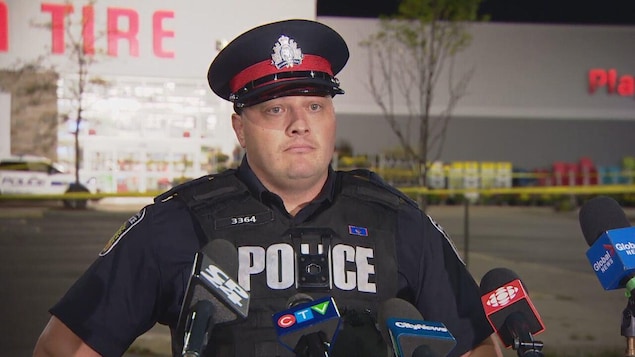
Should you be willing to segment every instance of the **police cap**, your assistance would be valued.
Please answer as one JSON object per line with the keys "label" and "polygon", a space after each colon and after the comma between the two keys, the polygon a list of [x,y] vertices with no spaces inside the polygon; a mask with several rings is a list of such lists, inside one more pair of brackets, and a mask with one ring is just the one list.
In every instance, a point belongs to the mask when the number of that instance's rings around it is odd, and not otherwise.
{"label": "police cap", "polygon": [[218,96],[234,103],[234,108],[242,108],[279,97],[293,95],[333,95],[344,94],[335,75],[343,68],[349,57],[348,47],[342,37],[334,30],[323,24],[308,20],[293,19],[266,24],[252,29],[240,35],[221,50],[211,64],[208,73],[208,81],[211,88]]}

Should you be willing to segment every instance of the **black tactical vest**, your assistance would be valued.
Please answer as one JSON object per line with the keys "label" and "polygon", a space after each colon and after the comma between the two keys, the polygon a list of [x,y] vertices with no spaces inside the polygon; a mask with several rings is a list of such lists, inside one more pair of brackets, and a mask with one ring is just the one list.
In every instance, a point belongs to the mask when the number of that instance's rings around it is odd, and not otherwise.
{"label": "black tactical vest", "polygon": [[[286,217],[269,208],[253,197],[244,184],[236,178],[235,171],[204,177],[177,187],[156,199],[163,199],[169,196],[182,199],[199,222],[205,237],[199,237],[202,244],[214,239],[226,239],[238,248],[241,264],[239,270],[239,282],[250,294],[250,308],[247,320],[238,323],[214,326],[208,348],[207,356],[295,356],[278,342],[271,318],[274,313],[287,309],[288,299],[301,291],[315,298],[332,295],[342,316],[342,327],[335,340],[331,356],[386,356],[386,346],[375,327],[375,317],[379,303],[397,294],[397,268],[395,250],[395,238],[398,206],[405,198],[373,181],[369,171],[337,172],[335,197],[332,205],[300,224],[295,225]],[[331,262],[317,266],[328,271],[315,275],[302,274],[311,262],[325,257]],[[175,339],[173,345],[181,346],[182,336]]]}

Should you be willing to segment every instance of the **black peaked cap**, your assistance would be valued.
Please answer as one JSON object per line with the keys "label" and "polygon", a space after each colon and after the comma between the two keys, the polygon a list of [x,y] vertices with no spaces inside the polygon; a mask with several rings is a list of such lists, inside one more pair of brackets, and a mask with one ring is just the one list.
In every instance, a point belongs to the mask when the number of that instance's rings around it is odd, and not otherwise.
{"label": "black peaked cap", "polygon": [[[213,92],[222,98],[242,105],[246,103],[250,105],[282,95],[275,95],[276,91],[281,92],[288,90],[290,85],[305,88],[317,87],[330,88],[327,92],[334,94],[344,93],[339,88],[339,84],[334,77],[345,65],[349,57],[348,48],[343,38],[331,28],[318,22],[299,19],[293,19],[261,25],[241,34],[220,51],[211,64],[208,73],[208,81]],[[312,77],[306,74],[312,69],[306,65],[277,70],[272,60],[274,49],[282,35],[292,39],[301,51],[303,56],[311,55],[320,57],[329,63],[332,75]],[[242,73],[242,78],[250,80],[244,86],[240,85],[239,95],[232,93],[230,82],[239,74],[247,68],[264,61],[270,61],[271,70],[278,73],[270,74],[264,78],[252,78]],[[294,71],[298,68],[297,72],[287,73],[283,80],[279,80],[276,74],[284,72]],[[253,98],[259,96],[264,98]],[[272,80],[275,75],[276,79]]]}

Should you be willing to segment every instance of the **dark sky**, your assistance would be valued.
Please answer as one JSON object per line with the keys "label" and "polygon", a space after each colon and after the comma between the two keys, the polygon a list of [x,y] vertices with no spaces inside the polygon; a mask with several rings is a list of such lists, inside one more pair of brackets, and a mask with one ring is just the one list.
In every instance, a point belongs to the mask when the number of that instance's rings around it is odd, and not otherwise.
{"label": "dark sky", "polygon": [[[483,0],[479,12],[490,16],[490,21],[495,22],[582,24],[598,24],[635,25],[635,0],[494,0]],[[317,0],[317,16],[375,17],[381,14],[391,14],[396,12],[400,0]]]}

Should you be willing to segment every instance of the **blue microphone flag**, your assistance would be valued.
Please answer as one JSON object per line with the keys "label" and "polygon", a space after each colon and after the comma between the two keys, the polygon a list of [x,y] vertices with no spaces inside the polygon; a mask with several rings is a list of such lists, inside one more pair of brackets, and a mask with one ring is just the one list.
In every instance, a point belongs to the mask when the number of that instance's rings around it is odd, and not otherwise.
{"label": "blue microphone flag", "polygon": [[301,336],[322,331],[331,342],[339,328],[340,322],[340,315],[333,297],[326,296],[309,302],[299,304],[288,309],[273,314],[272,320],[279,342],[287,348],[293,351],[297,343]]}
{"label": "blue microphone flag", "polygon": [[587,251],[586,255],[602,286],[606,290],[612,290],[624,287],[624,279],[630,277],[635,271],[635,228],[629,227],[608,230],[601,235],[590,247]]}

